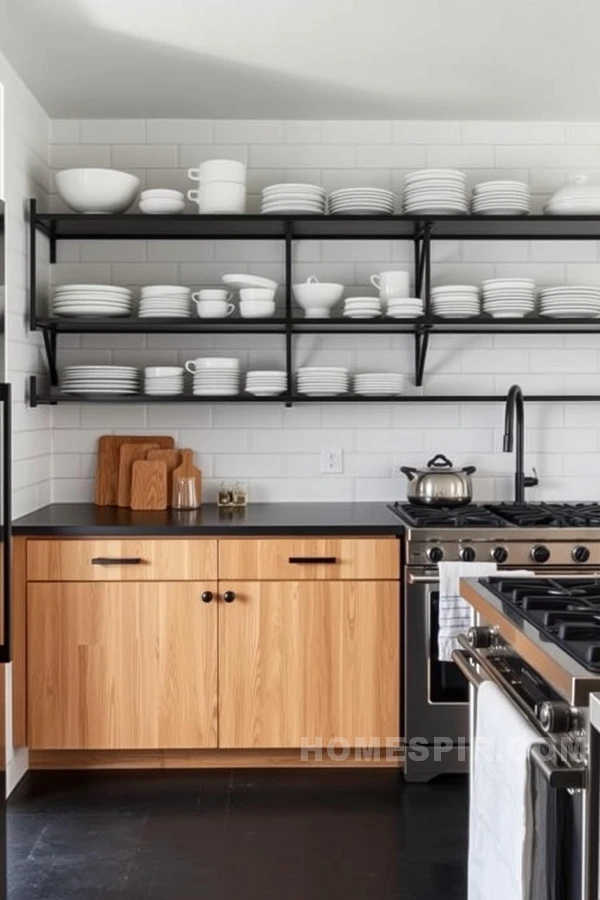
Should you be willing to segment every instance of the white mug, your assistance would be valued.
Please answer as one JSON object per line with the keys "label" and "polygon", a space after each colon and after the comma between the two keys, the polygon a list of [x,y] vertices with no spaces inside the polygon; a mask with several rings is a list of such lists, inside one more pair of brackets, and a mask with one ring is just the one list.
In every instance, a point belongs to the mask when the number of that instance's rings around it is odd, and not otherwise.
{"label": "white mug", "polygon": [[232,314],[235,309],[235,305],[224,300],[195,300],[199,318],[225,318]]}
{"label": "white mug", "polygon": [[387,300],[399,298],[407,298],[409,295],[410,279],[409,272],[404,270],[387,271],[372,275],[370,279],[371,284],[378,289],[382,300]]}
{"label": "white mug", "polygon": [[202,301],[221,301],[230,302],[233,296],[233,293],[224,289],[202,289],[192,294],[192,298],[195,302]]}
{"label": "white mug", "polygon": [[246,165],[240,161],[224,159],[214,159],[205,161],[196,168],[190,168],[188,171],[188,177],[192,180],[204,183],[218,181],[230,181],[245,184],[246,180]]}
{"label": "white mug", "polygon": [[187,194],[188,198],[197,203],[201,213],[244,213],[246,205],[246,185],[233,182],[210,182],[201,185],[199,189],[190,189]]}

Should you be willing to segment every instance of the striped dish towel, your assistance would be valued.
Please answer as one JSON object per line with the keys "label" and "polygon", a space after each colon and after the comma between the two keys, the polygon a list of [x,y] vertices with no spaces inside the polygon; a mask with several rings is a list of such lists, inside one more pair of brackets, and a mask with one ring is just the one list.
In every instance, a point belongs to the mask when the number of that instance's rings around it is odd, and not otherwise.
{"label": "striped dish towel", "polygon": [[439,611],[438,656],[440,661],[450,662],[452,658],[452,651],[458,648],[457,636],[466,633],[472,622],[472,608],[459,596],[459,578],[476,578],[489,576],[497,573],[497,567],[495,563],[440,562],[439,567],[440,592]]}

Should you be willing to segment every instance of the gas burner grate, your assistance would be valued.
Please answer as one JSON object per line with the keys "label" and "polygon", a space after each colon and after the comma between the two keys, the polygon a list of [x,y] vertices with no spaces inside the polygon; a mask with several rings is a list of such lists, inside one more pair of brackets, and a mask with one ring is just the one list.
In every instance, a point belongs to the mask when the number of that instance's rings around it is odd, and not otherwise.
{"label": "gas burner grate", "polygon": [[507,527],[507,522],[498,516],[490,508],[473,504],[460,507],[429,507],[397,502],[388,507],[406,523],[418,527],[441,527],[445,528],[460,527]]}
{"label": "gas burner grate", "polygon": [[521,504],[499,503],[488,507],[512,525],[520,527],[552,527],[556,528],[571,527],[600,527],[600,504],[594,503],[527,503]]}

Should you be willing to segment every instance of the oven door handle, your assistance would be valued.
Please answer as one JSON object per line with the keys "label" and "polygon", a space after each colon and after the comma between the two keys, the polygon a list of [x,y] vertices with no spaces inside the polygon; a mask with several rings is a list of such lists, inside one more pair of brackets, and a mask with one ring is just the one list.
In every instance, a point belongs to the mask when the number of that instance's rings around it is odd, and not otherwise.
{"label": "oven door handle", "polygon": [[417,575],[410,573],[407,576],[407,581],[409,585],[430,585],[439,584],[439,576],[427,576]]}

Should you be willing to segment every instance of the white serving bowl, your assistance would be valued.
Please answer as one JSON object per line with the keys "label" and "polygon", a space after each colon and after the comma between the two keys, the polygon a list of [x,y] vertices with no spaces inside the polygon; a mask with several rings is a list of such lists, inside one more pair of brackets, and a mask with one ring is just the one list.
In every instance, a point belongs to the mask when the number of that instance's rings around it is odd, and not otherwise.
{"label": "white serving bowl", "polygon": [[223,181],[230,182],[235,182],[245,185],[246,181],[246,164],[235,160],[219,159],[214,159],[203,162],[196,168],[190,168],[188,171],[188,177],[192,180],[203,183]]}
{"label": "white serving bowl", "polygon": [[314,280],[309,280],[306,282],[293,285],[293,291],[294,297],[299,306],[308,313],[309,309],[312,313],[312,317],[316,317],[316,311],[325,312],[326,317],[329,312],[341,299],[344,289],[343,284],[333,283],[320,283]]}
{"label": "white serving bowl", "polygon": [[275,303],[271,300],[251,300],[240,302],[239,309],[242,318],[270,318],[274,316],[275,310]]}
{"label": "white serving bowl", "polygon": [[155,199],[141,200],[139,206],[142,213],[151,215],[178,214],[183,212],[185,208],[185,202],[181,200],[172,200],[164,198],[157,198]]}
{"label": "white serving bowl", "polygon": [[263,301],[273,302],[275,297],[275,290],[267,288],[242,288],[239,292],[240,299],[242,302],[251,301],[256,301],[265,302]]}
{"label": "white serving bowl", "polygon": [[58,193],[67,205],[76,212],[90,214],[114,214],[123,212],[131,206],[139,189],[140,179],[136,176],[118,170],[95,168],[78,168],[59,171],[55,176]]}

